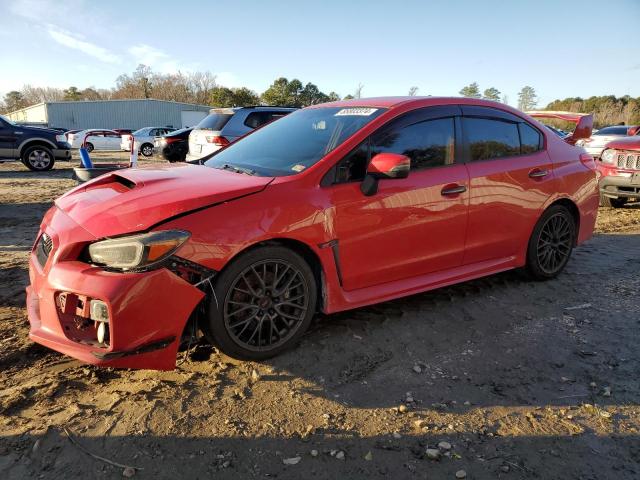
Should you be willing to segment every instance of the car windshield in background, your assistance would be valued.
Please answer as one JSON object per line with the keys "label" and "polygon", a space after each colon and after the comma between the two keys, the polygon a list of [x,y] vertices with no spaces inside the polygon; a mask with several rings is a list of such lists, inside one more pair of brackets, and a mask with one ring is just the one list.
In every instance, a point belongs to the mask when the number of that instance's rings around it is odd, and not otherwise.
{"label": "car windshield in background", "polygon": [[131,135],[138,136],[144,136],[148,133],[149,129],[147,128],[143,128],[133,132],[133,134]]}
{"label": "car windshield in background", "polygon": [[2,115],[0,115],[0,119],[1,119],[8,124],[13,125],[17,125],[11,120],[10,120],[6,117]]}
{"label": "car windshield in background", "polygon": [[600,135],[626,135],[627,133],[628,127],[626,126],[615,126],[611,127],[606,127],[601,129],[594,133],[592,134],[597,136]]}
{"label": "car windshield in background", "polygon": [[198,129],[221,130],[235,113],[233,110],[229,109],[224,111],[212,113],[199,122],[196,127]]}
{"label": "car windshield in background", "polygon": [[256,131],[240,141],[210,156],[204,165],[214,168],[238,169],[240,172],[266,176],[283,176],[294,175],[310,167],[365,125],[385,111],[385,109],[364,107],[350,108],[333,107],[298,110]]}

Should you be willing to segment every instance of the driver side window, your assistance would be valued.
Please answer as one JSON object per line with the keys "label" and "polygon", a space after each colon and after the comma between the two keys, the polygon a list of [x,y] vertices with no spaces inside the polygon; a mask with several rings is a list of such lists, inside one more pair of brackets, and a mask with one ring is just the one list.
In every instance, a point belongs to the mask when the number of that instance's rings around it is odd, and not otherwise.
{"label": "driver side window", "polygon": [[334,183],[342,183],[364,180],[368,163],[375,154],[386,152],[407,155],[411,160],[411,171],[454,164],[455,154],[455,126],[453,117],[442,118],[427,120],[411,124],[400,124],[392,126],[376,133],[353,150],[337,164]]}

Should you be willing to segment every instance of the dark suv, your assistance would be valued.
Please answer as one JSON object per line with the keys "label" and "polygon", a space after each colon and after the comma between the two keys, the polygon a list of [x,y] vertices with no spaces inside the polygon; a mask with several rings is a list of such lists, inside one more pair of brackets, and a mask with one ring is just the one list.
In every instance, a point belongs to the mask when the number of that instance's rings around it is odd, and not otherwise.
{"label": "dark suv", "polygon": [[0,161],[11,160],[21,160],[26,167],[34,171],[44,171],[49,170],[54,166],[55,160],[71,160],[71,148],[64,134],[56,130],[38,127],[20,126],[0,115]]}

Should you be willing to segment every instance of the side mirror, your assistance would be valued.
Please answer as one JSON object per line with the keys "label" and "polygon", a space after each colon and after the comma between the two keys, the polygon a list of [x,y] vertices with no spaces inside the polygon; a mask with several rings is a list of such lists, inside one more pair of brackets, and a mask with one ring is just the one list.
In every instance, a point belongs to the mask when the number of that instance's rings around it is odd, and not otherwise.
{"label": "side mirror", "polygon": [[378,189],[378,181],[381,179],[399,179],[408,177],[410,169],[410,158],[404,155],[392,153],[379,153],[372,158],[368,166],[366,175],[361,185],[361,190],[364,195],[369,196],[374,195]]}
{"label": "side mirror", "polygon": [[386,178],[400,179],[408,176],[410,169],[410,158],[404,155],[392,153],[379,153],[373,157],[367,168],[367,174],[379,179]]}

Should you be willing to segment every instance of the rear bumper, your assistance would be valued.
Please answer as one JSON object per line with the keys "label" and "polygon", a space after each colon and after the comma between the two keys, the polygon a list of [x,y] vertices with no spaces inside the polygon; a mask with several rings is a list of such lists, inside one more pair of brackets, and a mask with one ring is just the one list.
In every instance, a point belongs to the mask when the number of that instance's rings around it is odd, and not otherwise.
{"label": "rear bumper", "polygon": [[611,198],[633,198],[635,199],[640,198],[640,177],[637,182],[632,183],[632,177],[615,176],[611,175],[609,176],[605,176],[600,179],[600,193],[604,196]]}
{"label": "rear bumper", "polygon": [[[34,250],[30,256],[29,268],[30,284],[27,288],[27,307],[30,326],[29,336],[33,341],[87,363],[110,367],[170,370],[174,368],[180,338],[189,316],[203,297],[203,292],[164,268],[143,273],[121,273],[109,272],[76,260],[64,260],[70,251],[77,250],[71,243],[79,237],[90,238],[87,233],[54,207],[45,217],[42,230],[52,239],[53,248],[42,266]],[[91,299],[100,300],[106,304],[109,315],[108,330],[109,342],[99,343],[96,335],[97,323],[89,319],[88,305]]]}

